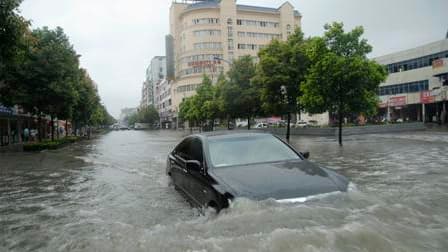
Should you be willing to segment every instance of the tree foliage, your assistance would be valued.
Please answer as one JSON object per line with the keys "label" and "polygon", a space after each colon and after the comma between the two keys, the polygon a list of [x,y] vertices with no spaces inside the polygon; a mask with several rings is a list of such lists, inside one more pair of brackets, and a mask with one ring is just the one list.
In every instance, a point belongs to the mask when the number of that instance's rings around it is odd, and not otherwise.
{"label": "tree foliage", "polygon": [[38,116],[39,120],[44,116],[49,116],[54,119],[72,120],[78,126],[94,126],[110,122],[114,120],[102,104],[94,83],[85,70],[79,68],[79,57],[70,42],[68,37],[60,27],[53,30],[44,27],[31,31],[28,22],[20,15],[18,10],[21,0],[2,0],[0,6],[0,102],[8,106],[17,105],[26,112]]}
{"label": "tree foliage", "polygon": [[260,93],[258,88],[252,83],[252,79],[255,75],[256,67],[254,60],[249,54],[245,56],[241,57],[237,60],[234,60],[227,74],[229,79],[228,82],[228,86],[225,90],[228,92],[223,93],[223,98],[229,105],[229,114],[233,114],[234,117],[247,118],[248,122],[248,129],[250,129],[250,119],[261,113]]}
{"label": "tree foliage", "polygon": [[213,86],[211,79],[206,75],[204,75],[201,85],[197,89],[195,95],[187,98],[180,104],[179,115],[180,118],[185,121],[188,121],[191,126],[194,123],[198,124],[202,127],[204,123],[209,122],[210,128],[213,129],[214,121],[221,114],[220,105],[219,101],[217,97],[217,90],[216,86]]}
{"label": "tree foliage", "polygon": [[19,15],[19,11],[18,8],[22,0],[1,0],[0,5],[0,80],[5,81],[8,77],[11,68],[21,63],[21,57],[26,47],[25,34],[30,31],[28,29],[29,22]]}
{"label": "tree foliage", "polygon": [[367,58],[367,54],[371,52],[372,48],[365,39],[361,38],[363,31],[363,27],[357,27],[349,32],[345,32],[342,23],[332,23],[334,24],[324,26],[326,31],[323,37],[318,37],[311,39],[306,49],[306,53],[310,59],[311,63],[306,79],[303,83],[301,88],[303,95],[300,101],[306,110],[311,113],[321,113],[326,111],[337,113],[339,124],[339,142],[342,146],[342,121],[344,117],[352,113],[362,113],[371,114],[375,113],[378,103],[377,92],[379,84],[385,80],[387,74],[384,67]]}
{"label": "tree foliage", "polygon": [[153,105],[152,105],[139,109],[137,113],[132,114],[128,119],[128,124],[132,125],[136,123],[146,123],[152,125],[153,125],[160,120],[159,115],[156,109]]}
{"label": "tree foliage", "polygon": [[299,112],[299,105],[298,100],[302,94],[300,88],[301,84],[305,79],[309,63],[309,59],[305,53],[305,48],[306,42],[303,34],[300,29],[297,29],[294,34],[288,37],[287,41],[274,40],[265,48],[259,52],[260,63],[258,65],[256,75],[253,80],[260,90],[263,110],[267,113],[279,115],[287,115],[288,118],[286,139],[289,140],[290,124],[291,114]]}

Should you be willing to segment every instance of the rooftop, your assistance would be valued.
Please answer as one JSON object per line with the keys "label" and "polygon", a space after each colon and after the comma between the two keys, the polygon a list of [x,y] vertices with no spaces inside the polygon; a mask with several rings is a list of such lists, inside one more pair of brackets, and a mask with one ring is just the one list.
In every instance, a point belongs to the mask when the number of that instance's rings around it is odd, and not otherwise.
{"label": "rooftop", "polygon": [[374,58],[374,60],[381,64],[388,64],[407,60],[422,57],[441,52],[448,51],[448,39],[441,40],[430,43],[413,48],[392,53],[388,54],[378,57]]}
{"label": "rooftop", "polygon": [[221,130],[209,132],[204,132],[194,135],[205,137],[207,138],[212,137],[238,137],[253,136],[268,135],[272,135],[271,133],[263,131],[264,130],[257,130],[253,129],[249,131],[247,130]]}
{"label": "rooftop", "polygon": [[[237,10],[241,11],[260,12],[276,14],[278,14],[280,8],[263,7],[259,6],[243,5],[238,4],[237,6]],[[219,0],[207,0],[205,1],[201,1],[194,3],[188,4],[185,10],[194,10],[212,8],[219,8]],[[300,12],[296,10],[294,12],[295,17],[296,16],[301,16]]]}

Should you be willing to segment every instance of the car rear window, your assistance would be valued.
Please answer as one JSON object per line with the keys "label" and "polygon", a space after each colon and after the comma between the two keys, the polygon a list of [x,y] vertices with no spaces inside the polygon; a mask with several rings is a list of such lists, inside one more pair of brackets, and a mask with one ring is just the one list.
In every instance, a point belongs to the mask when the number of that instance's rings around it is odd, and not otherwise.
{"label": "car rear window", "polygon": [[301,159],[291,148],[275,137],[271,135],[241,135],[243,136],[228,137],[230,136],[220,137],[215,137],[209,138],[209,149],[211,162],[214,167],[221,167],[268,162],[271,162],[296,159]]}

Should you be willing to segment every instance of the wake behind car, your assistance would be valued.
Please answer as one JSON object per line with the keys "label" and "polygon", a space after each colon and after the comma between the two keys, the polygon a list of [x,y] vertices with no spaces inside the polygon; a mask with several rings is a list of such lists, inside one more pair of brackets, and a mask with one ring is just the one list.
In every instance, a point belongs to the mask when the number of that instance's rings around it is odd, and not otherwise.
{"label": "wake behind car", "polygon": [[280,202],[293,202],[304,197],[340,191],[347,191],[348,179],[332,170],[321,167],[307,160],[309,153],[301,153],[274,135],[266,133],[250,132],[232,132],[224,131],[192,135],[187,137],[177,145],[173,151],[168,156],[166,173],[170,176],[175,187],[180,192],[193,204],[200,207],[213,207],[218,211],[229,206],[229,200],[240,197],[256,200],[274,199]]}

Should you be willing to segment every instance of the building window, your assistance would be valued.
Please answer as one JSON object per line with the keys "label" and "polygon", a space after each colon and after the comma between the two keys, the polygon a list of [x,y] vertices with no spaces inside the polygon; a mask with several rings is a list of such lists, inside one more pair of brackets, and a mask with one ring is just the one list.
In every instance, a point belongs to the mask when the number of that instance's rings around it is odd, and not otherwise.
{"label": "building window", "polygon": [[227,24],[230,25],[234,24],[233,23],[232,19],[230,18],[227,19]]}
{"label": "building window", "polygon": [[243,49],[244,51],[244,49],[255,50],[264,48],[264,45],[250,44],[238,44],[237,48],[239,49]]}
{"label": "building window", "polygon": [[433,61],[437,59],[444,58],[444,57],[448,58],[448,51],[438,53],[408,60],[394,63],[386,65],[386,68],[389,73],[394,73],[398,72],[407,71],[420,68],[427,67],[431,66]]}
{"label": "building window", "polygon": [[233,39],[228,39],[228,50],[234,50],[234,44]]}
{"label": "building window", "polygon": [[228,26],[228,37],[233,37],[233,27],[232,26]]}
{"label": "building window", "polygon": [[289,24],[288,23],[287,28],[288,31],[291,30],[291,25]]}
{"label": "building window", "polygon": [[262,27],[266,27],[275,28],[279,26],[279,23],[277,22],[265,21],[247,20],[242,19],[238,19],[237,21],[237,25],[251,26]]}
{"label": "building window", "polygon": [[380,96],[387,95],[393,95],[405,93],[412,93],[424,91],[429,90],[429,81],[427,80],[423,80],[419,81],[406,83],[384,86],[379,88],[379,94]]}
{"label": "building window", "polygon": [[282,36],[279,34],[264,33],[246,32],[238,32],[238,36],[241,37],[248,37],[260,39],[270,40],[274,39],[278,39]]}
{"label": "building window", "polygon": [[194,31],[193,34],[196,37],[215,36],[219,36],[221,35],[221,31],[219,30],[196,30],[198,31]]}
{"label": "building window", "polygon": [[193,19],[192,23],[196,25],[201,24],[219,24],[219,19],[217,18],[202,18],[198,19]]}
{"label": "building window", "polygon": [[194,49],[222,49],[222,43],[216,42],[204,42],[202,43],[195,43],[194,45]]}

